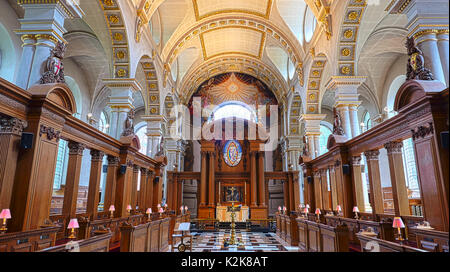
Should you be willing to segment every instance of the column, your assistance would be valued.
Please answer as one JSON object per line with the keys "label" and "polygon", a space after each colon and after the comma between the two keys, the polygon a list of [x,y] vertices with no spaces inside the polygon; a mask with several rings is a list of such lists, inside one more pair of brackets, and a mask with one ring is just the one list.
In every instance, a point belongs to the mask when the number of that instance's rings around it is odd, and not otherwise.
{"label": "column", "polygon": [[354,137],[356,137],[361,134],[360,125],[360,123],[358,119],[358,107],[360,106],[361,102],[360,102],[356,104],[349,104],[349,110],[350,120],[352,135]]}
{"label": "column", "polygon": [[129,159],[125,158],[121,158],[122,163],[121,167],[124,167],[124,172],[119,174],[117,178],[117,182],[115,196],[115,217],[119,218],[128,216],[127,206],[131,204],[131,185],[133,177],[133,162]]}
{"label": "column", "polygon": [[[51,51],[55,46],[57,42],[67,43],[62,36],[67,32],[64,26],[65,20],[69,18],[82,18],[84,13],[79,6],[68,0],[61,0],[59,1],[30,1],[20,1],[19,5],[24,9],[24,18],[19,20],[21,25],[21,29],[14,31],[19,35],[21,35],[24,42],[24,49],[21,60],[19,70],[21,76],[18,81],[18,85],[24,89],[28,89],[33,85],[38,84],[43,74],[46,70],[47,60],[51,55]],[[33,41],[35,38],[36,42]]]}
{"label": "column", "polygon": [[258,155],[258,177],[259,197],[259,206],[262,207],[266,207],[265,198],[265,181],[264,172],[265,174],[264,167],[264,152],[259,152]]}
{"label": "column", "polygon": [[1,152],[0,161],[0,210],[10,208],[11,201],[14,183],[14,179],[17,165],[17,161],[20,149],[19,150],[19,145],[24,127],[27,127],[27,122],[14,118],[9,118],[5,117],[0,119],[0,148]]}
{"label": "column", "polygon": [[406,216],[410,215],[408,196],[407,191],[406,184],[406,180],[404,170],[402,154],[403,142],[390,142],[384,145],[387,151],[389,162],[390,175],[391,179],[395,213],[396,216]]}
{"label": "column", "polygon": [[335,211],[337,206],[338,205],[339,205],[337,194],[337,188],[335,174],[335,170],[334,165],[330,166],[329,165],[330,181],[331,186],[332,202],[332,210]]}
{"label": "column", "polygon": [[139,199],[138,203],[139,209],[140,210],[145,212],[149,206],[146,205],[146,194],[147,190],[148,176],[149,170],[148,170],[145,168],[141,168],[141,175],[139,193]]}
{"label": "column", "polygon": [[365,212],[364,192],[362,179],[361,166],[361,156],[354,156],[353,155],[352,160],[353,182],[354,186],[356,205],[361,212]]}
{"label": "column", "polygon": [[330,202],[329,199],[328,184],[327,175],[327,171],[326,169],[322,169],[321,171],[320,169],[320,175],[322,194],[322,205],[323,209],[328,210],[331,208]]}
{"label": "column", "polygon": [[149,170],[148,173],[148,175],[146,187],[145,202],[145,206],[144,204],[145,209],[152,208],[153,211],[156,212],[155,208],[153,205],[154,199],[153,201],[154,192],[153,194],[154,186],[154,172],[153,172]]}
{"label": "column", "polygon": [[91,164],[89,184],[88,193],[87,207],[86,211],[89,217],[93,219],[93,220],[97,218],[98,211],[99,197],[100,183],[102,171],[102,165],[104,154],[104,152],[96,150],[91,150],[90,155],[91,153]]}
{"label": "column", "polygon": [[363,84],[367,77],[353,76],[345,77],[333,76],[325,89],[335,92],[335,106],[341,118],[343,129],[348,140],[359,135],[360,131],[359,124],[357,116],[357,108],[361,103],[359,100],[358,88]]}
{"label": "column", "polygon": [[23,51],[22,49],[22,54],[19,66],[19,74],[22,76],[17,77],[17,85],[23,89],[28,89],[28,84],[30,77],[31,68],[33,63],[33,57],[35,53],[35,48],[36,40],[35,35],[31,34],[26,34],[21,37],[23,43],[22,45]]}
{"label": "column", "polygon": [[137,165],[134,165],[133,168],[133,174],[131,192],[131,201],[130,201],[132,209],[135,210],[137,205],[137,190],[138,180],[140,173],[141,167]]}
{"label": "column", "polygon": [[449,67],[449,30],[447,29],[441,29],[437,31],[437,40],[440,57],[441,62],[443,71],[445,77],[445,81],[447,88],[449,85],[449,72],[450,74]]}
{"label": "column", "polygon": [[76,214],[76,208],[81,167],[83,154],[86,145],[70,141],[72,142],[68,142],[69,153],[67,175],[64,194],[64,199],[63,203],[62,214],[69,219],[71,218],[75,218]]}
{"label": "column", "polygon": [[172,205],[173,209],[175,212],[175,214],[177,214],[179,213],[178,196],[178,181],[177,176],[175,173],[171,176],[173,177],[172,182]]}
{"label": "column", "polygon": [[322,193],[320,176],[320,172],[318,171],[316,172],[314,172],[314,185],[315,203],[315,208],[323,209],[322,200]]}
{"label": "column", "polygon": [[119,158],[112,156],[108,155],[107,160],[108,160],[108,164],[106,182],[105,190],[104,207],[104,211],[108,211],[110,206],[115,204],[115,200],[116,182],[119,163]]}
{"label": "column", "polygon": [[251,207],[256,207],[257,205],[257,194],[256,169],[256,151],[250,151],[251,161],[251,168],[250,166],[251,174],[251,198]]}
{"label": "column", "polygon": [[201,195],[200,202],[200,206],[206,206],[206,199],[207,191],[206,193],[207,187],[207,152],[203,151],[201,151],[201,175],[200,194]]}
{"label": "column", "polygon": [[159,150],[162,136],[163,136],[164,131],[163,130],[164,124],[168,123],[167,122],[167,120],[164,116],[156,115],[151,115],[149,116],[143,116],[142,119],[147,122],[147,135],[148,139],[147,150],[147,156],[154,158],[156,154]]}
{"label": "column", "polygon": [[314,140],[315,156],[315,157],[319,157],[321,154],[321,149],[322,147],[320,145],[320,137],[321,133],[313,135]]}
{"label": "column", "polygon": [[424,58],[424,66],[429,69],[430,69],[434,77],[434,79],[442,82],[447,85],[444,73],[443,66],[441,62],[441,58],[437,40],[437,29],[424,29],[414,34],[414,39],[415,37],[416,44],[421,50],[423,54]]}
{"label": "column", "polygon": [[215,203],[215,158],[215,152],[208,152],[209,158],[209,206],[214,207]]}
{"label": "column", "polygon": [[309,146],[309,150],[310,156],[312,159],[316,158],[319,154],[319,149],[320,125],[321,121],[325,119],[327,115],[323,114],[304,114],[300,117],[299,121],[304,123],[305,125],[305,136],[307,137],[307,141]]}
{"label": "column", "polygon": [[384,214],[384,208],[381,183],[379,163],[379,156],[380,152],[377,150],[372,150],[364,152],[366,158],[368,170],[370,191],[369,199],[374,217],[378,214]]}

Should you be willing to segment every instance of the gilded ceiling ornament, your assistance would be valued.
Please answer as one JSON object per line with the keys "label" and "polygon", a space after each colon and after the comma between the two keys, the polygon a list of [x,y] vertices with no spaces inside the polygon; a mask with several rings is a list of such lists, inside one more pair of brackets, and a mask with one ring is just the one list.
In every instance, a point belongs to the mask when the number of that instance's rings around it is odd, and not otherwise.
{"label": "gilded ceiling ornament", "polygon": [[353,11],[348,14],[348,19],[353,21],[357,19],[358,17],[358,13],[355,11]]}
{"label": "gilded ceiling ornament", "polygon": [[346,66],[343,66],[341,69],[341,71],[342,73],[347,75],[350,74],[351,70],[350,67]]}
{"label": "gilded ceiling ornament", "polygon": [[350,49],[346,48],[345,48],[341,51],[341,55],[344,56],[349,56],[351,52]]}
{"label": "gilded ceiling ornament", "polygon": [[344,32],[344,37],[348,39],[352,38],[353,36],[353,30],[349,29]]}

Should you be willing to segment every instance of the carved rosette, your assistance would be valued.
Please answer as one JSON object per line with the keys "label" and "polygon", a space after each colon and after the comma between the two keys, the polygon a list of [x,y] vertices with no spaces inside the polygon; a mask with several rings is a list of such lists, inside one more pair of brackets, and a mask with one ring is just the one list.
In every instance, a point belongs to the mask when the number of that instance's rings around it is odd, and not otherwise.
{"label": "carved rosette", "polygon": [[96,162],[102,161],[105,154],[104,152],[97,150],[91,150],[90,153],[91,157],[91,161]]}
{"label": "carved rosette", "polygon": [[361,164],[361,156],[353,156],[351,162],[353,167],[354,166],[360,166]]}
{"label": "carved rosette", "polygon": [[69,155],[83,155],[83,152],[86,147],[85,145],[80,143],[74,142],[69,142],[68,145],[69,151]]}
{"label": "carved rosette", "polygon": [[39,134],[40,137],[42,137],[42,135],[46,134],[48,140],[50,141],[54,139],[56,139],[56,142],[59,142],[61,133],[60,131],[56,131],[53,127],[49,127],[45,125],[41,124]]}
{"label": "carved rosette", "polygon": [[403,143],[401,142],[397,142],[393,141],[395,142],[390,142],[385,144],[384,146],[386,149],[388,154],[400,154],[402,153]]}
{"label": "carved rosette", "polygon": [[379,156],[380,152],[377,150],[370,150],[372,151],[368,151],[364,152],[364,154],[366,158],[367,161],[379,160]]}
{"label": "carved rosette", "polygon": [[108,161],[108,165],[111,166],[118,166],[119,164],[119,158],[117,157],[112,156],[108,155],[107,159]]}
{"label": "carved rosette", "polygon": [[416,141],[417,139],[424,138],[429,135],[434,133],[434,129],[433,124],[432,122],[429,122],[429,126],[427,127],[423,126],[419,126],[416,130],[411,130],[413,140]]}
{"label": "carved rosette", "polygon": [[23,129],[27,127],[27,122],[16,118],[4,118],[0,119],[0,134],[12,134],[16,135],[21,136]]}

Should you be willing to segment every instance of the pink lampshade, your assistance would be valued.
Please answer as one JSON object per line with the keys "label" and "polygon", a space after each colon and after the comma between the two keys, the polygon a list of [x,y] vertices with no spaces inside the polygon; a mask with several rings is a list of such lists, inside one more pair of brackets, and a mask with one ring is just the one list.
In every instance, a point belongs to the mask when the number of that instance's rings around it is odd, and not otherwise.
{"label": "pink lampshade", "polygon": [[11,219],[11,214],[9,209],[3,209],[0,214],[0,219]]}
{"label": "pink lampshade", "polygon": [[132,210],[132,209],[131,205],[127,205],[127,210]]}
{"label": "pink lampshade", "polygon": [[158,204],[157,207],[158,209],[161,208],[161,204]]}
{"label": "pink lampshade", "polygon": [[76,218],[72,219],[71,219],[68,226],[68,229],[74,229],[79,228],[79,226],[78,222]]}
{"label": "pink lampshade", "polygon": [[308,213],[308,208],[304,208],[304,213]]}
{"label": "pink lampshade", "polygon": [[318,207],[315,212],[316,215],[320,215],[321,213],[320,209]]}
{"label": "pink lampshade", "polygon": [[353,209],[354,214],[355,213],[358,213],[359,211],[358,207],[356,205]]}
{"label": "pink lampshade", "polygon": [[310,206],[309,204],[308,204],[306,204],[306,208],[308,208],[309,210]]}
{"label": "pink lampshade", "polygon": [[405,228],[405,226],[401,218],[399,217],[394,217],[393,224],[393,228]]}
{"label": "pink lampshade", "polygon": [[183,211],[184,209],[184,207],[182,205],[180,208],[180,211]]}
{"label": "pink lampshade", "polygon": [[341,206],[339,205],[337,205],[336,210],[336,211],[341,212],[342,210]]}
{"label": "pink lampshade", "polygon": [[183,207],[185,208],[185,212],[186,211],[188,210],[188,206]]}
{"label": "pink lampshade", "polygon": [[283,210],[286,211],[288,209],[284,206],[283,205]]}
{"label": "pink lampshade", "polygon": [[282,210],[281,206],[278,206],[278,211],[281,211]]}
{"label": "pink lampshade", "polygon": [[167,202],[164,206],[165,207],[167,208],[168,206]]}
{"label": "pink lampshade", "polygon": [[115,210],[115,209],[114,205],[111,205],[109,209],[110,212],[114,212]]}
{"label": "pink lampshade", "polygon": [[152,213],[152,209],[150,208],[148,208],[146,212],[146,214],[151,214]]}
{"label": "pink lampshade", "polygon": [[163,213],[164,211],[161,207],[159,210],[159,213]]}

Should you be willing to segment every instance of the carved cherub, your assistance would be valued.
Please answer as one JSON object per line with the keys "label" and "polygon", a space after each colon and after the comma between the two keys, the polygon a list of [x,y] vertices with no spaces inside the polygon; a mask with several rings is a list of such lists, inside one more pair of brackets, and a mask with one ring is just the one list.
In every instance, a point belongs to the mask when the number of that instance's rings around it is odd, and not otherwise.
{"label": "carved cherub", "polygon": [[422,51],[416,46],[414,38],[410,37],[411,38],[407,38],[406,45],[409,57],[407,68],[407,80],[434,80],[433,75],[430,70],[424,67],[424,59]]}
{"label": "carved cherub", "polygon": [[135,113],[133,109],[132,109],[128,112],[127,117],[124,123],[124,129],[122,135],[123,136],[127,136],[134,135],[134,123]]}
{"label": "carved cherub", "polygon": [[334,107],[333,110],[334,119],[333,132],[334,135],[337,135],[341,136],[345,134],[344,130],[342,126],[342,122],[341,117],[337,111],[336,107]]}

